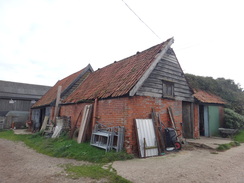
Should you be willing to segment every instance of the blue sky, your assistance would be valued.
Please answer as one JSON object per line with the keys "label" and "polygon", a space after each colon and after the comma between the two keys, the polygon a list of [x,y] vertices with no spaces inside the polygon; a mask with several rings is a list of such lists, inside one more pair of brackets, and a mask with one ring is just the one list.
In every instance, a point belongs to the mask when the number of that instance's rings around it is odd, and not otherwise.
{"label": "blue sky", "polygon": [[[164,41],[174,36],[175,42],[173,47],[184,72],[202,76],[223,77],[227,79],[232,79],[244,87],[242,63],[244,59],[242,52],[244,39],[244,28],[242,24],[244,15],[242,1],[212,0],[199,1],[191,0],[173,0],[169,1],[163,0],[121,0],[92,0],[86,1],[76,0],[0,0],[0,80],[46,85],[52,86],[59,80],[83,68],[90,63],[95,70],[134,54]],[[126,7],[124,1],[128,4],[140,17],[160,38],[156,36]]]}

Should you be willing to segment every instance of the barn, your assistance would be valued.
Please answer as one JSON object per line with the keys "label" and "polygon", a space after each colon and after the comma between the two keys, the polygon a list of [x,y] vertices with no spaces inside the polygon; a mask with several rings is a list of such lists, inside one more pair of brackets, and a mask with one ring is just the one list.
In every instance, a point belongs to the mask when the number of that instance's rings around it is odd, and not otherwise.
{"label": "barn", "polygon": [[25,122],[27,121],[29,117],[30,107],[46,93],[51,87],[47,86],[30,84],[13,82],[7,81],[0,81],[0,129],[3,128],[11,128],[13,122],[14,124],[15,122],[15,127],[18,128],[25,127]]}
{"label": "barn", "polygon": [[[170,107],[175,120],[176,128],[180,130],[185,137],[191,138],[198,137],[198,130],[195,125],[198,127],[198,115],[194,101],[193,90],[189,87],[181,67],[174,51],[171,47],[175,39],[171,38],[164,42],[126,58],[115,62],[100,69],[93,71],[90,66],[61,80],[42,97],[32,108],[32,120],[41,122],[45,116],[49,116],[51,120],[55,120],[55,102],[57,98],[58,86],[62,87],[61,97],[58,103],[59,111],[57,116],[69,116],[71,120],[71,127],[79,127],[81,124],[80,115],[86,106],[92,104],[93,108],[93,112],[88,131],[90,137],[92,128],[93,129],[95,124],[101,124],[108,127],[121,126],[125,128],[124,141],[123,146],[128,153],[138,154],[138,147],[136,133],[135,119],[146,119],[151,118],[152,108],[158,113],[161,121],[167,126],[171,126],[170,119],[167,109]],[[76,85],[73,84],[79,81]]]}
{"label": "barn", "polygon": [[[40,130],[43,121],[46,115],[48,118],[49,122],[54,121],[58,114],[57,111],[59,110],[56,108],[57,99],[57,95],[59,92],[59,97],[62,102],[65,99],[82,83],[93,70],[89,63],[89,65],[83,69],[64,78],[58,81],[57,82],[53,87],[49,89],[45,95],[32,106],[31,111],[31,119],[33,123],[33,126],[34,130]],[[61,103],[59,100],[57,104]],[[56,114],[55,113],[55,109],[57,109]]]}
{"label": "barn", "polygon": [[224,115],[224,105],[227,103],[223,99],[209,92],[197,89],[194,89],[194,96],[196,100],[196,104],[195,105],[197,109],[199,112],[199,128],[198,126],[200,136],[210,137],[213,136],[219,136],[219,128],[223,127]]}

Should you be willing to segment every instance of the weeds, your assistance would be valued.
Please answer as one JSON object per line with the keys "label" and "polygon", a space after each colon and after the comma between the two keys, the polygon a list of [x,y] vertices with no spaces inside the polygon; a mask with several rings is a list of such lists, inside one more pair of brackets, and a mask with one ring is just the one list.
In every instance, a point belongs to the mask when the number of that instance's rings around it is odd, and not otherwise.
{"label": "weeds", "polygon": [[244,130],[241,130],[238,134],[234,136],[234,140],[240,142],[240,143],[244,143]]}
{"label": "weeds", "polygon": [[100,164],[96,164],[94,165],[87,165],[77,166],[69,165],[65,165],[65,169],[68,174],[71,178],[76,179],[80,177],[90,177],[90,178],[98,180],[105,179],[110,183],[116,182],[117,183],[129,183],[131,182],[127,180],[120,176],[118,176],[115,170],[111,168],[111,166],[107,169],[102,168],[102,165]]}
{"label": "weeds", "polygon": [[220,146],[216,149],[219,151],[224,151],[230,149],[232,147],[240,146],[240,143],[244,143],[244,130],[242,130],[236,135],[235,135],[233,139],[235,141],[228,143],[230,144],[226,144],[218,145]]}
{"label": "weeds", "polygon": [[2,138],[14,141],[22,141],[28,146],[36,150],[37,152],[45,154],[50,156],[57,157],[69,158],[79,160],[87,161],[97,163],[106,163],[118,160],[123,160],[132,159],[133,155],[128,154],[125,152],[121,152],[117,153],[113,151],[109,152],[105,152],[104,150],[91,146],[88,142],[79,144],[76,141],[69,139],[67,135],[63,135],[58,138],[53,139],[44,137],[41,132],[30,135],[15,135],[12,130],[0,131],[0,138]]}
{"label": "weeds", "polygon": [[0,137],[8,140],[17,141],[22,141],[28,146],[34,149],[38,152],[51,156],[56,157],[70,158],[78,160],[93,162],[94,164],[79,166],[68,165],[64,165],[64,168],[71,178],[87,177],[98,180],[103,179],[111,183],[115,182],[122,183],[128,183],[131,182],[117,175],[116,171],[110,165],[107,170],[102,167],[105,163],[108,163],[113,161],[120,160],[132,159],[134,155],[130,155],[124,152],[117,153],[113,151],[114,152],[105,152],[104,150],[93,147],[88,143],[84,143],[78,144],[76,141],[68,139],[68,135],[62,135],[58,138],[55,139],[43,137],[41,132],[30,135],[15,135],[12,130],[6,130],[4,131],[0,131]]}
{"label": "weeds", "polygon": [[236,141],[232,142],[231,142],[227,144],[223,144],[219,145],[220,146],[216,149],[219,151],[224,151],[230,149],[232,147],[240,146],[240,143]]}

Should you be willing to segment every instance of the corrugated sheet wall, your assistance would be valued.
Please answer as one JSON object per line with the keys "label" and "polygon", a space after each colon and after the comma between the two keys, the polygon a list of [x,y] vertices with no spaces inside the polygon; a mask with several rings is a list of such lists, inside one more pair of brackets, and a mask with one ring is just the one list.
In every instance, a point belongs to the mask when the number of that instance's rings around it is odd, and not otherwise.
{"label": "corrugated sheet wall", "polygon": [[[141,157],[145,157],[144,154],[144,138],[146,142],[146,147],[150,147],[157,146],[155,132],[154,129],[152,119],[136,119],[136,123],[138,138],[139,145],[140,147],[140,151]],[[146,157],[152,156],[156,156],[158,155],[158,151],[157,147],[156,148],[148,149],[146,149]]]}

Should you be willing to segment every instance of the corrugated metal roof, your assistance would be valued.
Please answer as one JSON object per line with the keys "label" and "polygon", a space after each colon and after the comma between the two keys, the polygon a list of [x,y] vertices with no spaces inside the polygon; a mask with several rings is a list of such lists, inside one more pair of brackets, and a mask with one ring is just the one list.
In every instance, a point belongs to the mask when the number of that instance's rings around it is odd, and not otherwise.
{"label": "corrugated metal roof", "polygon": [[208,92],[201,90],[194,90],[194,97],[198,100],[203,103],[216,104],[226,104],[226,102],[220,97]]}
{"label": "corrugated metal roof", "polygon": [[126,58],[122,60],[109,65],[90,74],[88,78],[65,100],[66,103],[71,102],[78,102],[82,100],[101,98],[116,97],[126,95],[144,74],[153,62],[158,54],[164,49],[171,40],[170,38],[169,40],[138,53],[130,57]]}
{"label": "corrugated metal roof", "polygon": [[32,106],[32,108],[48,105],[50,105],[52,102],[56,100],[57,92],[58,90],[58,86],[62,86],[61,94],[68,88],[72,85],[76,83],[73,82],[79,77],[81,77],[86,74],[83,72],[87,70],[90,68],[92,69],[89,64],[87,67],[75,73],[74,73],[67,77],[63,79],[58,81],[45,95]]}
{"label": "corrugated metal roof", "polygon": [[4,98],[27,99],[35,99],[37,100],[41,98],[51,87],[47,86],[31,84],[23,83],[12,82],[8,81],[4,81],[0,80],[0,98]]}
{"label": "corrugated metal roof", "polygon": [[29,115],[29,111],[10,111],[5,115],[8,116],[26,116],[27,115],[28,116]]}
{"label": "corrugated metal roof", "polygon": [[[156,156],[158,155],[158,150],[157,145],[155,132],[152,119],[136,119],[136,125],[137,129],[138,139],[140,150],[141,157],[145,157]],[[150,149],[145,149],[144,146],[144,138],[146,143],[146,148],[150,147],[148,148]],[[147,155],[144,155],[144,150],[146,151],[145,154]],[[152,148],[153,147],[155,148]]]}

